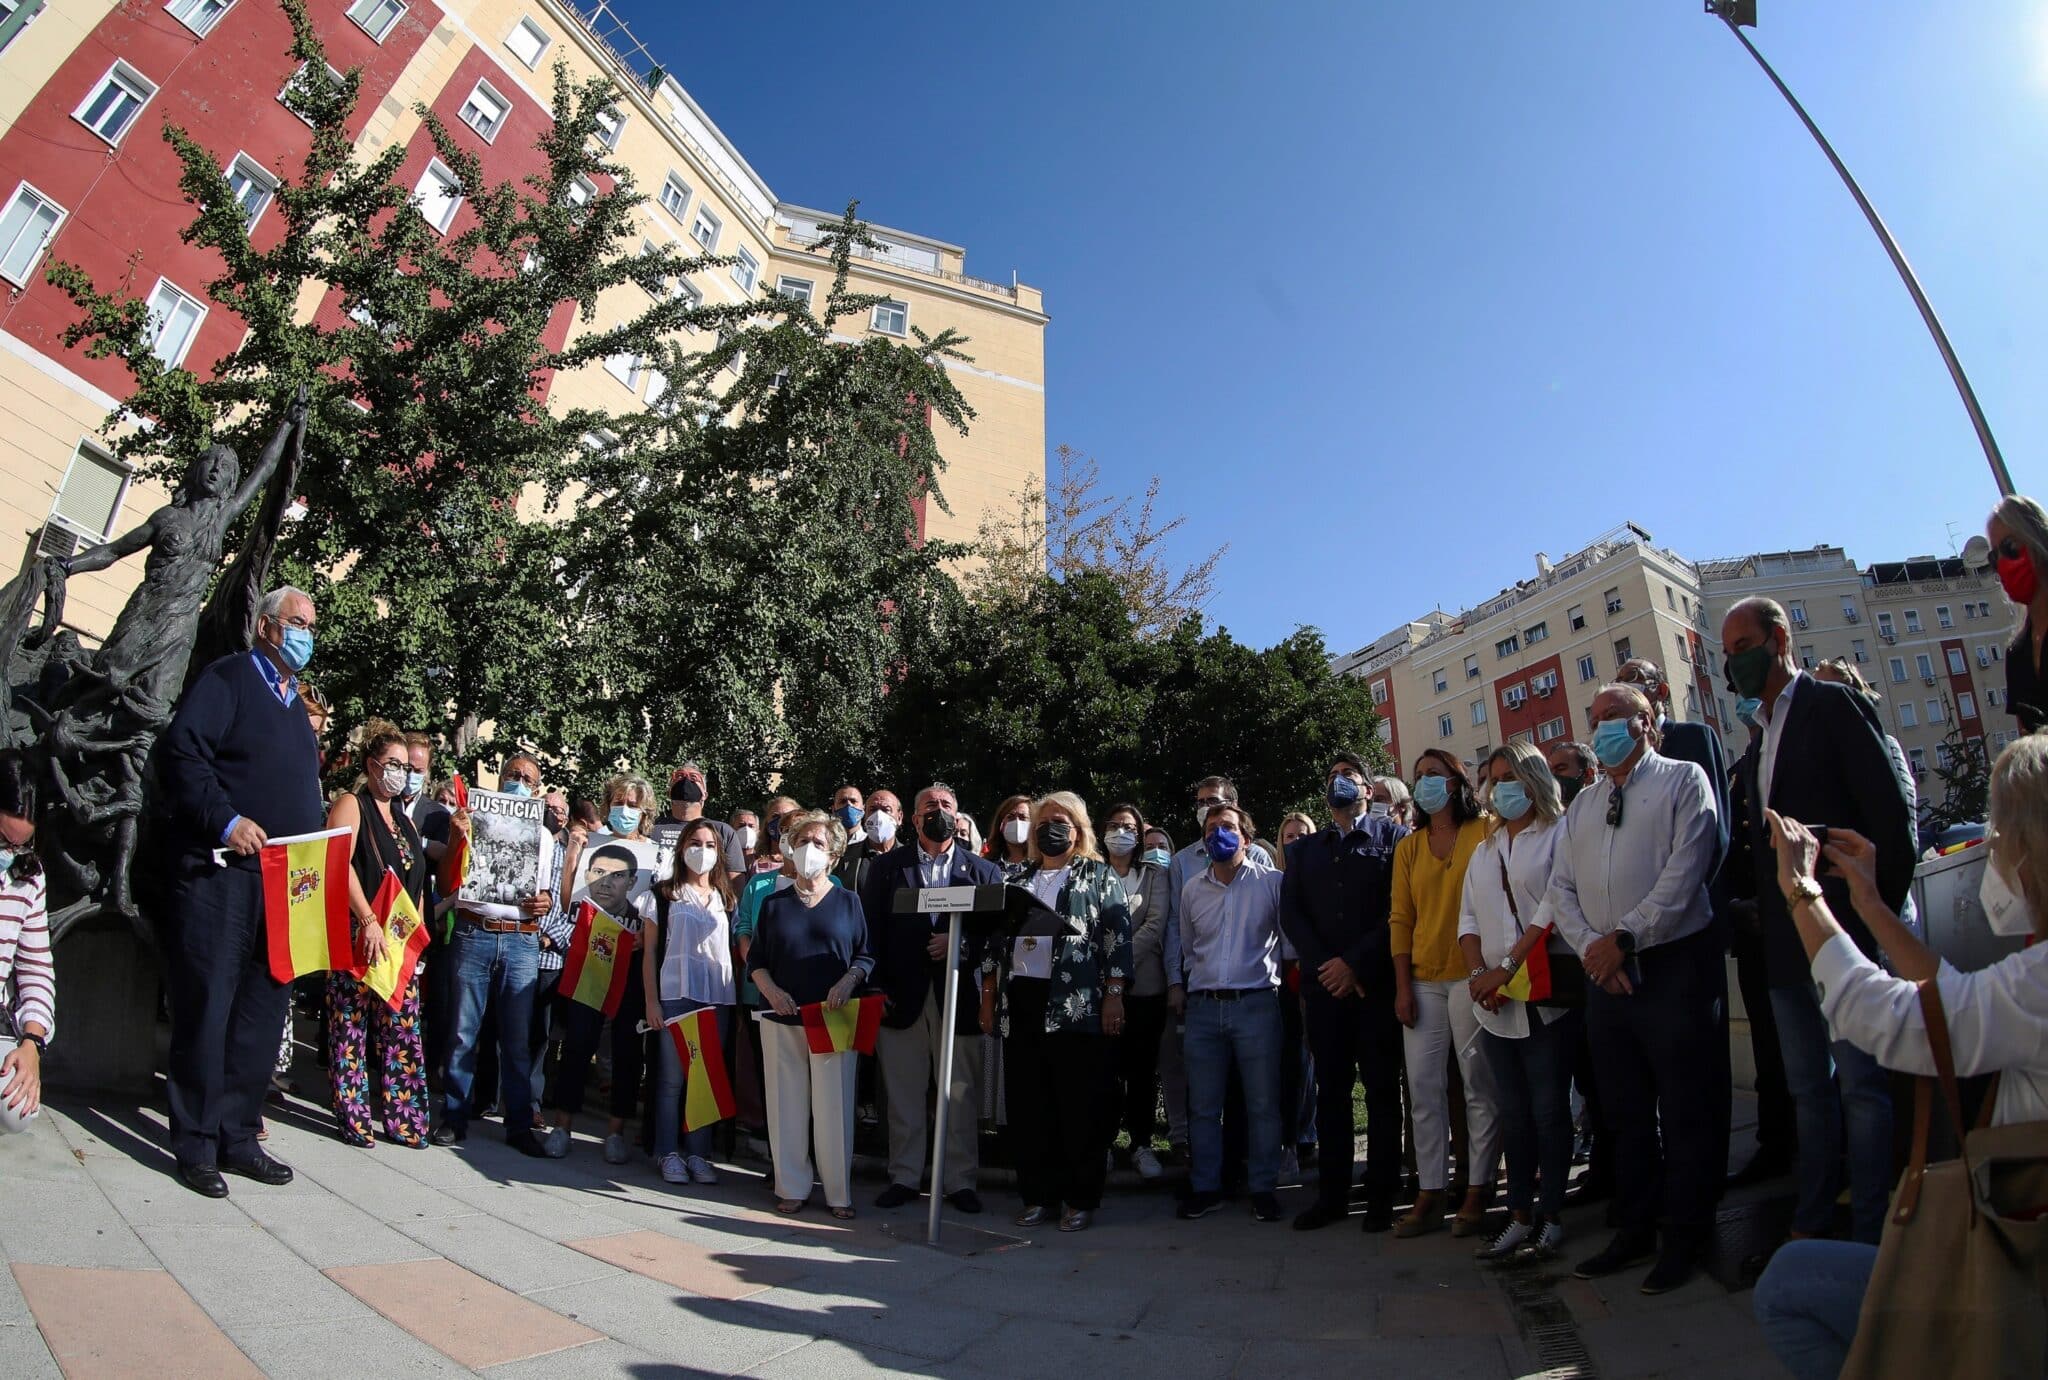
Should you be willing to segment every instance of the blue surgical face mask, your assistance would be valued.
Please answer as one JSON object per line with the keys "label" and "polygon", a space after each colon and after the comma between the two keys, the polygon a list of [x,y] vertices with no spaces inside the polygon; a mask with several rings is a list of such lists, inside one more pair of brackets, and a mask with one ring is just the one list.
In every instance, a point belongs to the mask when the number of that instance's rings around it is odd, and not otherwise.
{"label": "blue surgical face mask", "polygon": [[1630,721],[1627,717],[1602,720],[1595,730],[1591,746],[1602,765],[1611,769],[1620,766],[1636,750],[1636,740],[1630,729]]}
{"label": "blue surgical face mask", "polygon": [[1142,855],[1142,860],[1146,863],[1164,868],[1171,866],[1171,856],[1166,849],[1148,849]]}
{"label": "blue surgical face mask", "polygon": [[311,630],[289,626],[284,626],[279,652],[288,666],[295,672],[303,670],[310,661],[314,648],[314,638]]}
{"label": "blue surgical face mask", "polygon": [[415,798],[421,793],[425,780],[424,772],[410,769],[407,773],[404,794],[407,799]]}
{"label": "blue surgical face mask", "polygon": [[1441,776],[1430,775],[1418,778],[1412,793],[1416,807],[1425,813],[1434,815],[1443,810],[1450,800],[1451,795],[1449,779]]}
{"label": "blue surgical face mask", "polygon": [[850,832],[858,827],[864,817],[863,810],[858,806],[849,804],[838,807],[834,812],[835,816],[845,829]]}
{"label": "blue surgical face mask", "polygon": [[1492,789],[1491,796],[1494,809],[1503,820],[1511,822],[1518,820],[1528,813],[1531,803],[1527,790],[1520,781],[1511,778],[1496,783]]}
{"label": "blue surgical face mask", "polygon": [[1340,774],[1331,778],[1327,786],[1326,800],[1333,811],[1348,813],[1355,811],[1363,795],[1362,790],[1357,781],[1347,775]]}
{"label": "blue surgical face mask", "polygon": [[616,835],[630,835],[636,830],[640,822],[642,812],[638,807],[615,805],[608,812],[607,823],[611,832]]}
{"label": "blue surgical face mask", "polygon": [[520,798],[531,797],[532,789],[522,780],[503,783],[502,793],[511,796]]}
{"label": "blue surgical face mask", "polygon": [[1221,826],[1209,834],[1206,841],[1208,854],[1212,860],[1226,862],[1236,857],[1243,846],[1242,837],[1238,831],[1228,826]]}
{"label": "blue surgical face mask", "polygon": [[1737,701],[1735,712],[1739,720],[1752,728],[1756,727],[1756,714],[1760,709],[1762,701],[1760,697],[1748,697]]}
{"label": "blue surgical face mask", "polygon": [[16,860],[17,854],[12,848],[0,847],[0,877],[5,877],[11,870]]}

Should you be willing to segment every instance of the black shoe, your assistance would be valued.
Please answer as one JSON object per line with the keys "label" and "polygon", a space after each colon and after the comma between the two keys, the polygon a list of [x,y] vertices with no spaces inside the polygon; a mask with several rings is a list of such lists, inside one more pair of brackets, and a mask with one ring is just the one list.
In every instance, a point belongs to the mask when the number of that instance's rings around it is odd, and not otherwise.
{"label": "black shoe", "polygon": [[1581,1262],[1573,1271],[1575,1277],[1581,1279],[1594,1279],[1612,1275],[1650,1258],[1655,1252],[1656,1241],[1653,1234],[1623,1231],[1617,1233],[1603,1250]]}
{"label": "black shoe", "polygon": [[547,1152],[530,1129],[524,1132],[508,1134],[506,1138],[507,1145],[524,1155],[534,1158],[544,1158]]}
{"label": "black shoe", "polygon": [[1298,1231],[1312,1231],[1343,1221],[1349,1215],[1345,1208],[1319,1202],[1295,1216],[1292,1228]]}
{"label": "black shoe", "polygon": [[1262,1222],[1272,1222],[1280,1220],[1282,1212],[1276,1195],[1270,1192],[1254,1192],[1251,1197],[1252,1210],[1255,1220]]}
{"label": "black shoe", "polygon": [[437,1146],[453,1146],[466,1140],[466,1127],[444,1121],[440,1126],[434,1128],[430,1135],[430,1141]]}
{"label": "black shoe", "polygon": [[291,1168],[258,1150],[253,1158],[241,1161],[223,1161],[219,1166],[220,1172],[244,1177],[269,1186],[282,1186],[290,1183],[294,1176]]}
{"label": "black shoe", "polygon": [[1580,1182],[1568,1192],[1567,1201],[1574,1206],[1611,1199],[1614,1191],[1614,1180],[1611,1174],[1589,1174],[1581,1178]]}
{"label": "black shoe", "polygon": [[1794,1166],[1793,1156],[1788,1152],[1759,1149],[1744,1168],[1728,1177],[1725,1184],[1728,1189],[1740,1189],[1773,1181],[1790,1173]]}
{"label": "black shoe", "polygon": [[917,1188],[892,1182],[875,1198],[875,1207],[882,1209],[892,1209],[916,1201],[920,1195]]}
{"label": "black shoe", "polygon": [[1297,1163],[1304,1168],[1313,1166],[1317,1161],[1318,1145],[1314,1141],[1297,1145]]}
{"label": "black shoe", "polygon": [[223,1199],[229,1196],[229,1188],[218,1169],[209,1165],[192,1165],[178,1164],[175,1173],[179,1182],[192,1191],[208,1198]]}
{"label": "black shoe", "polygon": [[983,1205],[976,1192],[971,1187],[953,1192],[946,1196],[946,1202],[957,1211],[971,1215],[979,1214],[984,1210]]}
{"label": "black shoe", "polygon": [[1221,1208],[1223,1200],[1220,1194],[1215,1192],[1193,1191],[1177,1207],[1176,1216],[1183,1220],[1196,1220]]}
{"label": "black shoe", "polygon": [[1691,1279],[1697,1269],[1697,1254],[1688,1247],[1669,1247],[1661,1254],[1641,1285],[1639,1290],[1646,1295],[1659,1295],[1678,1289]]}
{"label": "black shoe", "polygon": [[1377,1234],[1389,1231],[1393,1222],[1391,1206],[1387,1203],[1368,1199],[1360,1218],[1361,1230],[1367,1234]]}

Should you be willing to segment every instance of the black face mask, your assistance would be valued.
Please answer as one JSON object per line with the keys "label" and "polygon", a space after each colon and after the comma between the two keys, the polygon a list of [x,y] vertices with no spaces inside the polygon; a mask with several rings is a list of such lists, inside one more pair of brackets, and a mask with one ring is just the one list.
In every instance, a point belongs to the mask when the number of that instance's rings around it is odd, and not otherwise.
{"label": "black face mask", "polygon": [[696,804],[704,801],[706,792],[702,784],[691,778],[684,778],[672,784],[670,799],[687,804]]}
{"label": "black face mask", "polygon": [[1584,783],[1581,778],[1568,776],[1556,776],[1557,785],[1564,805],[1569,806],[1573,800],[1583,787]]}
{"label": "black face mask", "polygon": [[1074,834],[1072,825],[1062,820],[1047,820],[1039,825],[1036,831],[1036,840],[1042,854],[1056,857],[1064,854],[1073,846]]}
{"label": "black face mask", "polygon": [[942,844],[955,837],[956,817],[952,811],[940,809],[926,812],[921,818],[919,824],[921,834],[928,841],[935,844]]}

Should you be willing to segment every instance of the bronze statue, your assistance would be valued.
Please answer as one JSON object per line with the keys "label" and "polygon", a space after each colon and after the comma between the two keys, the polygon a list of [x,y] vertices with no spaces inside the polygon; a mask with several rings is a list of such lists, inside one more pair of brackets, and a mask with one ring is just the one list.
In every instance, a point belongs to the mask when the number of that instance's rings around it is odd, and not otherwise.
{"label": "bronze statue", "polygon": [[[269,444],[246,477],[232,448],[215,443],[192,463],[174,499],[130,532],[70,557],[38,560],[0,592],[0,645],[10,658],[0,711],[0,746],[22,743],[53,790],[38,823],[39,849],[50,872],[52,942],[73,926],[102,916],[123,918],[144,935],[130,877],[142,815],[148,756],[185,683],[207,590],[218,572],[229,531],[276,471],[290,441],[291,463],[278,479],[288,489],[295,481],[302,450],[309,391],[301,385]],[[67,576],[106,569],[129,555],[146,551],[144,575],[102,646],[90,653],[61,625]],[[264,508],[271,530],[253,536],[260,558],[239,562],[234,583],[259,586],[284,502],[272,502]],[[233,599],[225,587],[215,601],[244,602],[253,616],[254,596]],[[239,646],[248,647],[252,623],[244,618]],[[40,602],[44,621],[33,633],[28,626]]]}

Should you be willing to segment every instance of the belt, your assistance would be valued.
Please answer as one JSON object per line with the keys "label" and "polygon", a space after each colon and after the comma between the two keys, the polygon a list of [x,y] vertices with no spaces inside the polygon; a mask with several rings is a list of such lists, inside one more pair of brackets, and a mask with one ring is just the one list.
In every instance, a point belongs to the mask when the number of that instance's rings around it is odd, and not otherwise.
{"label": "belt", "polygon": [[457,918],[463,924],[490,933],[536,933],[540,923],[536,920],[493,919],[459,914]]}
{"label": "belt", "polygon": [[1189,996],[1194,999],[1202,999],[1227,1002],[1237,1001],[1263,995],[1271,995],[1276,989],[1269,987],[1246,989],[1214,989],[1191,992]]}

